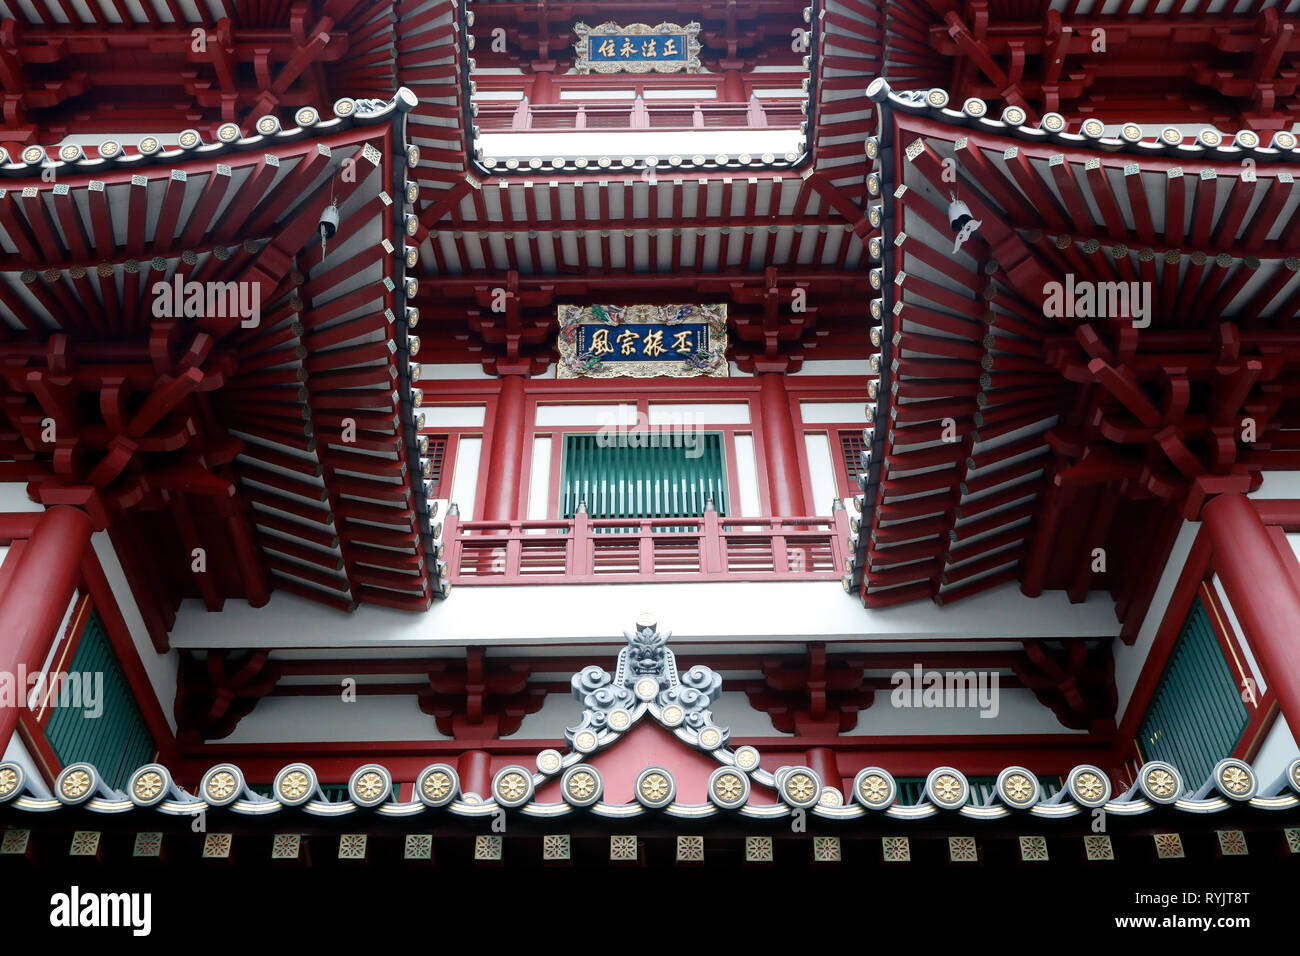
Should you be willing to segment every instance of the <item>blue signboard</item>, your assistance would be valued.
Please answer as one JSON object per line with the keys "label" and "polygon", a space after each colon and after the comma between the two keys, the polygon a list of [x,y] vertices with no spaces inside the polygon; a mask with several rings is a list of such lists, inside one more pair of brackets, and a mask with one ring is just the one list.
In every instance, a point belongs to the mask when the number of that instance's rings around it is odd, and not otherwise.
{"label": "blue signboard", "polygon": [[639,23],[621,24],[610,21],[594,27],[575,22],[575,67],[578,73],[672,73],[679,72],[696,73],[702,69],[700,60],[699,23],[692,22],[685,25],[664,23],[655,26]]}
{"label": "blue signboard", "polygon": [[577,353],[601,357],[607,356],[620,361],[681,361],[697,352],[709,350],[709,327],[702,322],[669,327],[638,323],[615,327],[593,324],[577,325],[575,347]]}
{"label": "blue signboard", "polygon": [[726,376],[728,371],[726,313],[725,304],[708,305],[632,306],[600,305],[559,307],[558,377],[651,377]]}
{"label": "blue signboard", "polygon": [[590,47],[589,62],[648,61],[667,61],[676,60],[685,61],[687,57],[687,36],[685,32],[679,34],[647,36],[624,33],[590,38]]}

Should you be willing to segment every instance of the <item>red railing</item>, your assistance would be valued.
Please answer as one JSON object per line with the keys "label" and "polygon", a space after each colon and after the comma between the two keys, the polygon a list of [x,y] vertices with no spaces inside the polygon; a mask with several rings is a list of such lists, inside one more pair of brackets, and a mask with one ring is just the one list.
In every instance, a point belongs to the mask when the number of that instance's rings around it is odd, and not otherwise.
{"label": "red railing", "polygon": [[458,586],[652,581],[665,582],[835,580],[844,574],[849,526],[845,512],[837,510],[831,517],[723,518],[711,510],[702,517],[642,519],[590,519],[584,513],[567,520],[461,522],[453,513],[444,521],[443,540],[451,581]]}
{"label": "red railing", "polygon": [[682,100],[645,101],[638,98],[625,103],[596,105],[580,103],[533,106],[525,100],[515,104],[479,103],[475,122],[482,131],[575,131],[599,129],[633,130],[637,129],[684,130],[717,128],[772,129],[798,128],[803,118],[800,99],[751,100],[748,104]]}

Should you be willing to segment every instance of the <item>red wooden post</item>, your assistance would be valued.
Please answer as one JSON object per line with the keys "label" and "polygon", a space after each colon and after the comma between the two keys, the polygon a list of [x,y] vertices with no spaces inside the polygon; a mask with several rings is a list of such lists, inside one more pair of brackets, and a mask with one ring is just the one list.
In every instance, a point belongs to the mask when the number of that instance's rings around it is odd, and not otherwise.
{"label": "red wooden post", "polygon": [[725,572],[727,565],[725,542],[720,532],[720,523],[718,513],[710,500],[703,515],[699,548],[701,567],[701,571],[706,574],[719,574]]}
{"label": "red wooden post", "polygon": [[773,569],[776,574],[788,574],[790,569],[787,538],[783,532],[783,523],[781,519],[773,517],[770,521],[770,527],[772,531],[771,541],[773,565]]}
{"label": "red wooden post", "polygon": [[1241,494],[1219,495],[1204,507],[1202,518],[1209,533],[1213,550],[1213,564],[1240,624],[1289,725],[1300,728],[1300,641],[1296,636],[1296,622],[1300,620],[1300,591],[1296,585],[1300,571],[1295,556],[1276,547],[1254,504]]}
{"label": "red wooden post", "polygon": [[457,762],[457,770],[460,780],[462,794],[475,793],[482,797],[488,796],[491,789],[491,757],[487,752],[480,750],[469,750],[462,752]]}
{"label": "red wooden post", "polygon": [[589,528],[589,519],[585,504],[580,502],[574,518],[572,532],[568,537],[566,570],[569,575],[575,577],[584,577],[592,574],[592,538]]}
{"label": "red wooden post", "polygon": [[531,126],[530,117],[530,105],[527,97],[523,97],[520,101],[512,117],[511,126],[511,130],[526,130]]}
{"label": "red wooden post", "polygon": [[633,105],[630,116],[629,126],[633,129],[650,129],[649,113],[644,100],[639,95],[634,98]]}
{"label": "red wooden post", "polygon": [[[826,747],[818,747],[807,750],[808,767],[816,772],[823,786],[828,786],[843,793],[842,787],[843,781],[838,770],[835,752]],[[814,696],[822,695],[822,706],[825,706],[824,694],[825,689],[824,682],[816,682],[822,686],[809,686],[810,694]]]}
{"label": "red wooden post", "polygon": [[797,516],[805,513],[805,497],[803,489],[794,426],[790,415],[788,395],[785,388],[783,374],[779,372],[764,372],[759,376],[763,439],[769,488],[771,514],[778,516]]}
{"label": "red wooden post", "polygon": [[521,573],[522,543],[522,532],[518,522],[512,522],[506,525],[506,533],[508,537],[506,544],[506,563],[505,574],[513,580],[518,578]]}
{"label": "red wooden post", "polygon": [[482,519],[492,521],[510,521],[517,517],[520,478],[522,473],[525,406],[523,375],[507,375],[502,378],[501,390],[492,427],[490,450],[486,466],[490,471],[491,480],[487,484]]}
{"label": "red wooden post", "polygon": [[461,564],[461,552],[462,548],[459,529],[460,518],[458,509],[453,506],[448,509],[447,514],[442,523],[442,543],[444,551],[444,558],[448,567],[448,577],[454,583],[458,583]]}
{"label": "red wooden post", "polygon": [[831,548],[835,570],[838,574],[843,574],[846,568],[846,560],[848,545],[848,540],[851,530],[848,514],[841,502],[833,510],[831,524]]}
{"label": "red wooden post", "polygon": [[[90,518],[83,512],[70,507],[56,506],[45,511],[36,523],[0,601],[0,667],[17,681],[19,673],[31,674],[38,671],[57,636],[57,630],[79,583],[81,558],[88,547],[93,529]],[[0,708],[0,747],[11,738],[21,708],[25,706],[27,687],[16,688],[21,697],[14,707]]]}
{"label": "red wooden post", "polygon": [[638,573],[642,575],[652,575],[654,571],[654,543],[651,522],[647,521],[642,521],[639,528]]}

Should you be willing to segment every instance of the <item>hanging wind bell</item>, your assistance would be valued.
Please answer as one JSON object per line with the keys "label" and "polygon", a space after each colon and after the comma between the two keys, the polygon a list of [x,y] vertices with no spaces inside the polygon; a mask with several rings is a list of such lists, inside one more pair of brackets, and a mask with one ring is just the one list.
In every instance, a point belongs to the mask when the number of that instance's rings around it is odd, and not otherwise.
{"label": "hanging wind bell", "polygon": [[338,207],[332,203],[322,213],[319,224],[319,229],[321,238],[322,260],[325,257],[328,239],[333,237],[337,232],[339,221]]}
{"label": "hanging wind bell", "polygon": [[948,217],[956,238],[952,254],[956,254],[963,244],[971,237],[983,222],[973,218],[967,205],[956,197],[955,193],[950,193],[950,204],[948,208]]}

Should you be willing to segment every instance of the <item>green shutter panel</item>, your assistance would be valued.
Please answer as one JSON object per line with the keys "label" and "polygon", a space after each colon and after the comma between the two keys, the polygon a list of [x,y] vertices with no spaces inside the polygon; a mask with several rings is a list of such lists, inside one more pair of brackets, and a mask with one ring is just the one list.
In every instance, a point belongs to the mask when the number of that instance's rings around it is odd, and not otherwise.
{"label": "green shutter panel", "polygon": [[574,517],[579,502],[585,502],[590,518],[648,518],[697,517],[703,515],[705,500],[711,499],[720,517],[730,513],[721,434],[703,434],[695,448],[674,447],[665,436],[660,443],[646,447],[628,446],[626,435],[611,439],[596,435],[565,435],[560,499],[563,518]]}
{"label": "green shutter panel", "polygon": [[[114,653],[98,616],[93,611],[89,616],[76,650],[65,673],[74,677],[64,682],[66,702],[77,706],[52,706],[45,733],[53,751],[63,765],[81,762],[93,763],[109,787],[124,788],[134,770],[154,759],[157,750],[122,668]],[[99,718],[87,715],[88,692],[95,690],[94,682],[102,676]],[[82,683],[80,701],[73,696],[74,679]],[[57,705],[61,701],[55,696],[50,703]]]}
{"label": "green shutter panel", "polygon": [[1171,763],[1182,773],[1188,786],[1194,788],[1207,778],[1216,762],[1232,753],[1249,721],[1249,713],[1201,599],[1193,604],[1142,723],[1137,742],[1145,760],[1161,760]]}

